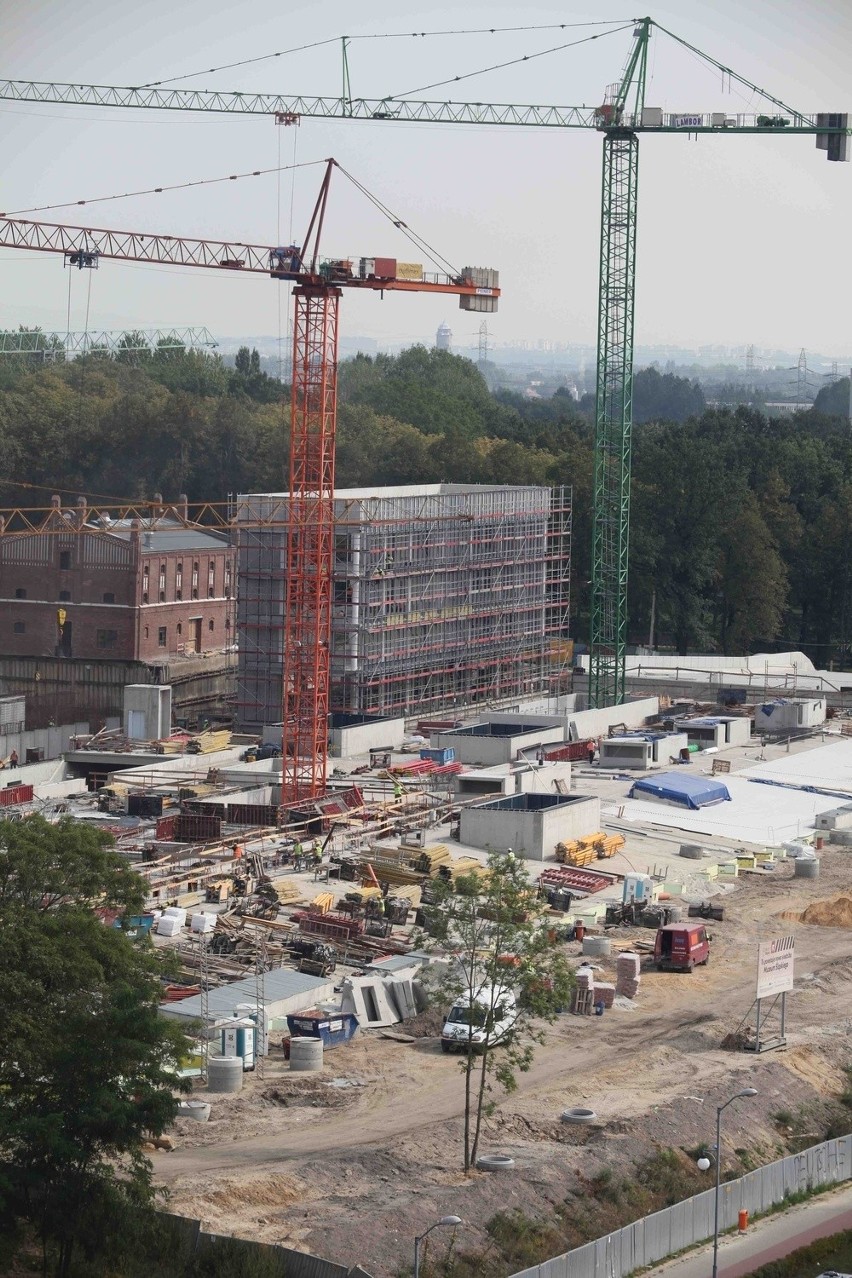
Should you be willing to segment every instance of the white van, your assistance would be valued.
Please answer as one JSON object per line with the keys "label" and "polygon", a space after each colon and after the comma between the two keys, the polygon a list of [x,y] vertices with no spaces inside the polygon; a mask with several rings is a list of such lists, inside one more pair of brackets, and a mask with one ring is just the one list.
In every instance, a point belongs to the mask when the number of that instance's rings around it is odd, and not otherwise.
{"label": "white van", "polygon": [[489,1047],[502,1041],[513,1029],[517,1015],[517,1009],[514,994],[508,990],[497,992],[491,987],[486,986],[473,993],[466,991],[458,997],[446,1017],[441,1036],[441,1047],[443,1052],[466,1051],[470,1042],[476,1049],[484,1044],[487,1036]]}

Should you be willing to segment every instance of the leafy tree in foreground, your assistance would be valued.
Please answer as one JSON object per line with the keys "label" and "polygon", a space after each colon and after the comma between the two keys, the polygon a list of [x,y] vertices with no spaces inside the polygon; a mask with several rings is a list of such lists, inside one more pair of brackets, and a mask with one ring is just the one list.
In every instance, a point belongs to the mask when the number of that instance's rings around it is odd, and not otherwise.
{"label": "leafy tree in foreground", "polygon": [[125,931],[104,925],[92,908],[96,900],[129,912],[138,908],[143,884],[125,868],[101,833],[67,821],[53,827],[35,816],[22,823],[0,822],[0,929],[4,944],[0,985],[0,1231],[7,1238],[18,1228],[37,1235],[42,1246],[43,1273],[66,1277],[75,1254],[99,1252],[121,1233],[124,1211],[152,1205],[151,1168],[141,1149],[149,1134],[161,1134],[175,1116],[180,1083],[174,1072],[187,1044],[180,1029],[159,1015],[161,963],[146,942],[134,941]]}
{"label": "leafy tree in foreground", "polygon": [[[539,901],[523,861],[509,854],[490,853],[487,874],[462,877],[454,885],[436,882],[437,901],[427,911],[430,934],[449,958],[449,966],[434,992],[439,1002],[465,1006],[470,1030],[461,1044],[465,1097],[464,1122],[464,1169],[466,1174],[476,1163],[483,1119],[494,1109],[493,1093],[495,1084],[508,1093],[517,1087],[516,1073],[530,1070],[536,1044],[543,1041],[542,1022],[551,1022],[568,1001],[574,978],[563,954],[555,947],[537,916]],[[501,1010],[514,998],[516,1010],[513,1028],[507,1036],[494,1035]]]}

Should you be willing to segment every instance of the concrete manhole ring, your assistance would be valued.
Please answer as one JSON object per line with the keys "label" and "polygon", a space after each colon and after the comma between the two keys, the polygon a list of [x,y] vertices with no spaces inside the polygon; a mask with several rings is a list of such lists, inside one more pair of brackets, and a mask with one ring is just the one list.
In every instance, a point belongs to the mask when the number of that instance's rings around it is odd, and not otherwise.
{"label": "concrete manhole ring", "polygon": [[515,1166],[515,1160],[508,1155],[493,1154],[495,1155],[483,1155],[477,1158],[476,1165],[479,1170],[494,1172],[512,1170]]}
{"label": "concrete manhole ring", "polygon": [[594,1110],[580,1107],[573,1107],[562,1112],[561,1121],[574,1124],[584,1124],[588,1125],[597,1121],[597,1116]]}

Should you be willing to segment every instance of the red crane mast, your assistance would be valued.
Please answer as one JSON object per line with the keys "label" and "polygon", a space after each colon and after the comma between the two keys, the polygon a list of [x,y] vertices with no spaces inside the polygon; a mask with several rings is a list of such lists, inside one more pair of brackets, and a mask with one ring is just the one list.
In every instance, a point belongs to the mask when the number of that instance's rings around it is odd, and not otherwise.
{"label": "red crane mast", "polygon": [[326,788],[334,554],[334,500],[339,304],[343,288],[455,294],[464,310],[495,312],[500,294],[497,271],[466,266],[458,275],[424,273],[421,266],[388,258],[320,259],[319,247],[334,160],[329,161],[303,246],[276,247],[33,222],[0,216],[0,246],[63,254],[67,265],[96,270],[101,258],[180,265],[259,274],[294,282],[294,309],[289,486],[284,613],[282,736],[282,804],[322,795]]}

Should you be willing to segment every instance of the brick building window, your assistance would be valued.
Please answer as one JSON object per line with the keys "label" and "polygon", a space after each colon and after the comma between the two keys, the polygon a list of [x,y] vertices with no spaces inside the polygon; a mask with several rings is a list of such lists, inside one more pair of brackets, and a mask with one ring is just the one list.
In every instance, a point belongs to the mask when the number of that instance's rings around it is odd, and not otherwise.
{"label": "brick building window", "polygon": [[159,627],[158,632],[158,647],[165,647],[167,642],[167,627]]}
{"label": "brick building window", "polygon": [[15,597],[19,599],[27,599],[27,592],[25,588],[19,588],[21,587],[15,589]]}
{"label": "brick building window", "polygon": [[71,550],[61,550],[59,553],[59,566],[60,570],[70,570],[72,565],[71,554]]}
{"label": "brick building window", "polygon": [[97,632],[97,646],[104,649],[114,647],[118,640],[118,631],[109,629],[99,629]]}
{"label": "brick building window", "polygon": [[108,604],[115,604],[115,596],[114,592],[104,592],[103,597],[103,603]]}
{"label": "brick building window", "polygon": [[182,585],[183,567],[182,562],[178,562],[176,567],[175,588],[175,596],[177,600],[182,600]]}
{"label": "brick building window", "polygon": [[210,618],[208,625],[209,631],[214,631],[215,625],[214,619]]}
{"label": "brick building window", "polygon": [[215,594],[215,561],[210,561],[208,569],[208,597],[213,597]]}
{"label": "brick building window", "polygon": [[149,627],[145,625],[144,630],[144,638],[148,640],[149,634]]}
{"label": "brick building window", "polygon": [[143,564],[142,589],[142,602],[148,604],[149,580],[149,564]]}
{"label": "brick building window", "polygon": [[231,564],[229,560],[226,559],[224,571],[224,593],[226,598],[230,598],[231,594]]}
{"label": "brick building window", "polygon": [[71,592],[67,590],[60,590],[58,598],[59,598],[59,601],[65,602],[71,600]]}
{"label": "brick building window", "polygon": [[198,599],[199,572],[199,566],[198,562],[193,562],[192,581],[192,599]]}
{"label": "brick building window", "polygon": [[13,632],[19,634],[26,633],[26,626],[24,622],[17,621],[13,625]]}
{"label": "brick building window", "polygon": [[166,573],[166,566],[164,563],[160,565],[159,580],[159,598],[160,602],[165,601]]}
{"label": "brick building window", "polygon": [[178,623],[176,628],[177,630],[177,635],[180,637],[182,634],[182,623]]}

